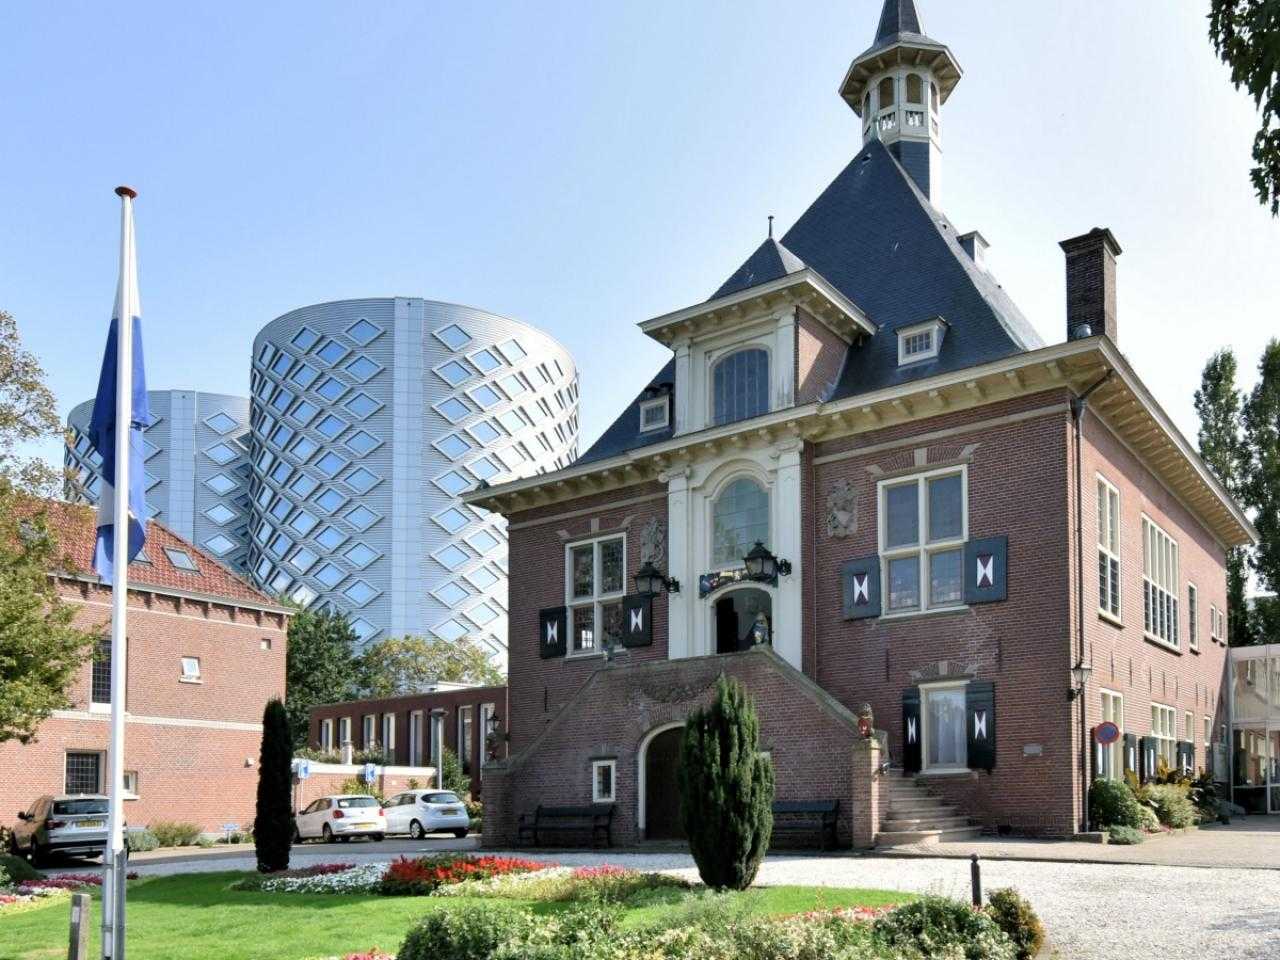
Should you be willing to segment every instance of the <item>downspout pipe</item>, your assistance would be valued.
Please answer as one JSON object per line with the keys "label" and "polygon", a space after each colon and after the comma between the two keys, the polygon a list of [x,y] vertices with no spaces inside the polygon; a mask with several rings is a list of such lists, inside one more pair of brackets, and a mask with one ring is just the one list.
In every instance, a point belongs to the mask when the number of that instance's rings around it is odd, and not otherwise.
{"label": "downspout pipe", "polygon": [[[1113,370],[1108,368],[1105,373],[1082,393],[1071,398],[1070,407],[1073,423],[1075,460],[1076,566],[1077,633],[1078,649],[1076,665],[1084,665],[1086,642],[1085,637],[1083,495],[1082,419],[1088,408],[1089,397],[1112,378]],[[1089,748],[1086,725],[1086,698],[1083,690],[1077,700],[1079,704],[1080,742],[1081,749],[1079,765],[1082,804],[1080,826],[1082,833],[1088,829],[1088,766]]]}

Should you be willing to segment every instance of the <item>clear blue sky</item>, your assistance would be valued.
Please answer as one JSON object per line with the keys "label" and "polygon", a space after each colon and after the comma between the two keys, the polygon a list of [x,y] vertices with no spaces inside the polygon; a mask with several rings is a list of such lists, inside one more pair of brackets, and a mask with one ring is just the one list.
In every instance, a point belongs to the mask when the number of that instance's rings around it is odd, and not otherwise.
{"label": "clear blue sky", "polygon": [[[572,350],[582,372],[584,449],[665,359],[635,328],[634,323],[705,298],[762,239],[770,212],[784,231],[860,147],[858,122],[835,92],[850,59],[870,43],[881,0],[460,3],[224,3],[8,3],[0,13],[0,164],[6,193],[0,225],[0,307],[15,314],[27,343],[43,359],[63,412],[92,393],[115,286],[118,182],[136,185],[141,286],[151,385],[245,393],[251,337],[269,319],[303,304],[345,297],[411,295],[473,304],[542,326]],[[1280,226],[1253,199],[1247,176],[1256,113],[1211,54],[1201,2],[920,0],[927,32],[950,45],[967,74],[944,109],[943,208],[962,231],[978,227],[991,242],[990,265],[1049,342],[1064,339],[1063,268],[1057,241],[1097,225],[1112,227],[1126,251],[1120,262],[1120,345],[1180,425],[1194,437],[1191,393],[1211,349],[1234,344],[1250,379],[1264,338],[1280,333]]]}

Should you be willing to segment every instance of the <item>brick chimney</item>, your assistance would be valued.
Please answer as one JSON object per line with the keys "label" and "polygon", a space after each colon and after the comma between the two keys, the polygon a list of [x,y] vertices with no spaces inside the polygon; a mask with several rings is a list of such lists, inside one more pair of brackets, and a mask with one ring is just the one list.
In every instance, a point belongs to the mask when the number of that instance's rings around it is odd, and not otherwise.
{"label": "brick chimney", "polygon": [[1114,343],[1118,340],[1116,308],[1116,257],[1123,252],[1109,228],[1095,228],[1085,234],[1059,243],[1066,257],[1067,340],[1074,340],[1105,333]]}

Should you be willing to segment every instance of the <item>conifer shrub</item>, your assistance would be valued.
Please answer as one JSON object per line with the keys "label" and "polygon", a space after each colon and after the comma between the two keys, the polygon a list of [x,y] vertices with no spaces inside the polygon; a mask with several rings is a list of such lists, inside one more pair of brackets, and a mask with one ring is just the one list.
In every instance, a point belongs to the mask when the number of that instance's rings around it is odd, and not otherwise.
{"label": "conifer shrub", "polygon": [[288,869],[293,832],[292,791],[292,739],[287,715],[283,702],[273,697],[264,710],[255,818],[253,830],[257,864],[259,872],[274,872]]}
{"label": "conifer shrub", "polygon": [[1017,960],[1032,960],[1040,950],[1045,940],[1045,931],[1041,921],[1030,904],[1012,888],[1000,888],[990,892],[986,911],[1012,942],[1017,952]]}
{"label": "conifer shrub", "polygon": [[759,752],[759,724],[753,703],[743,685],[722,675],[717,682],[714,700],[708,707],[694,711],[686,721],[681,746],[679,777],[682,822],[702,881],[712,889],[744,890],[752,884],[771,840],[774,779],[770,761]]}

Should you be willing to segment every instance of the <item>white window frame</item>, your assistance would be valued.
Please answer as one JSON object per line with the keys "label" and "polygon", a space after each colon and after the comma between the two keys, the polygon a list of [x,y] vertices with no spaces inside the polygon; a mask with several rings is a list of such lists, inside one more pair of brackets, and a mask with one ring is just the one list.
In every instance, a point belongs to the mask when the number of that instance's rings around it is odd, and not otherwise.
{"label": "white window frame", "polygon": [[[1098,615],[1121,625],[1123,618],[1123,569],[1121,553],[1120,530],[1122,511],[1119,489],[1099,473],[1096,477],[1098,501],[1097,505],[1098,589]],[[1104,589],[1102,569],[1107,569],[1107,585]]]}
{"label": "white window frame", "polygon": [[[616,778],[616,759],[607,759],[605,760],[594,760],[591,765],[592,787],[592,802],[596,804],[611,804],[616,802],[617,787]],[[609,790],[607,795],[600,790],[599,774],[602,769],[609,769]]]}
{"label": "white window frame", "polygon": [[457,754],[460,766],[464,774],[471,777],[473,756],[472,749],[472,732],[469,728],[474,725],[473,710],[471,704],[458,707],[456,719]]}
{"label": "white window frame", "polygon": [[[767,504],[766,519],[768,527],[764,541],[765,546],[769,546],[774,534],[773,510],[774,506],[773,490],[770,484],[752,472],[738,473],[723,480],[708,501],[707,518],[709,526],[707,531],[709,556],[708,561],[710,569],[718,571],[741,569],[744,565],[745,554],[730,558],[717,560],[715,556],[716,548],[715,525],[717,508],[728,489],[743,480],[750,482],[763,493]],[[747,552],[754,547],[750,542],[746,547]]]}
{"label": "white window frame", "polygon": [[1199,651],[1199,642],[1198,619],[1199,612],[1198,599],[1198,588],[1194,582],[1188,581],[1187,585],[1188,649],[1192,651]]}
{"label": "white window frame", "polygon": [[1154,643],[1175,651],[1179,650],[1180,586],[1178,542],[1154,520],[1143,513],[1141,520],[1143,558],[1142,570],[1144,589],[1144,636]]}
{"label": "white window frame", "polygon": [[320,722],[319,737],[319,746],[321,750],[328,751],[333,750],[333,735],[334,725],[332,719],[325,719]]}
{"label": "white window frame", "polygon": [[705,358],[706,427],[727,426],[754,418],[743,418],[718,422],[715,401],[715,374],[718,366],[737,354],[749,351],[762,351],[766,354],[767,380],[766,410],[754,416],[763,416],[776,410],[775,387],[777,374],[773,346],[767,339],[753,338],[714,348],[708,348]]}
{"label": "white window frame", "polygon": [[1175,707],[1153,701],[1151,705],[1151,735],[1157,742],[1157,755],[1171,771],[1177,769],[1177,752],[1176,748],[1177,712]]}
{"label": "white window frame", "polygon": [[182,656],[180,660],[180,683],[198,684],[202,683],[202,670],[200,656]]}
{"label": "white window frame", "polygon": [[929,765],[929,745],[927,701],[929,696],[942,692],[959,689],[963,692],[967,691],[968,680],[957,680],[920,685],[920,730],[921,768],[923,772],[931,774],[949,774],[968,773],[967,742],[967,720],[962,719],[961,725],[966,734],[965,762],[961,764]]}
{"label": "white window frame", "polygon": [[351,734],[352,718],[349,716],[339,717],[338,729],[339,741],[337,745],[339,749],[346,744],[351,742]]}
{"label": "white window frame", "polygon": [[[1122,693],[1102,687],[1100,693],[1101,718],[1103,722],[1114,722],[1121,731],[1115,742],[1109,745],[1099,745],[1103,755],[1106,756],[1108,769],[1106,773],[1099,772],[1100,777],[1107,779],[1124,780],[1124,699]],[[1108,710],[1108,700],[1113,703],[1112,710]]]}
{"label": "white window frame", "polygon": [[[897,331],[898,343],[898,366],[905,366],[935,358],[939,355],[941,345],[944,335],[944,325],[935,319],[902,328]],[[917,339],[926,335],[928,336],[928,345],[914,351],[909,349]]]}
{"label": "white window frame", "polygon": [[381,718],[381,745],[382,752],[389,764],[394,763],[395,751],[394,747],[395,739],[395,713],[384,713]]}
{"label": "white window frame", "polygon": [[407,763],[411,766],[422,766],[424,758],[422,741],[425,730],[425,718],[423,710],[410,711],[408,718],[408,752]]}
{"label": "white window frame", "polygon": [[366,750],[370,749],[372,745],[376,744],[377,724],[377,719],[376,714],[366,714],[362,716],[362,734],[361,749]]}
{"label": "white window frame", "polygon": [[1220,641],[1221,638],[1218,626],[1218,609],[1216,605],[1211,603],[1209,607],[1210,615],[1210,638],[1214,641]]}
{"label": "white window frame", "polygon": [[[966,608],[963,598],[964,577],[963,550],[969,536],[969,497],[968,464],[960,464],[882,480],[877,485],[877,530],[881,580],[882,618],[891,618],[917,616],[930,613],[962,610]],[[928,480],[957,475],[961,477],[961,529],[958,537],[932,542],[928,542]],[[888,489],[913,483],[917,484],[918,542],[912,546],[886,548],[887,521],[886,499]],[[932,554],[957,550],[961,551],[961,602],[930,606],[929,560]],[[919,581],[920,605],[911,609],[892,610],[889,605],[889,587],[890,561],[912,556],[919,557]]]}
{"label": "white window frame", "polygon": [[123,799],[130,800],[135,800],[140,798],[140,782],[138,770],[124,770],[122,777],[122,793]]}
{"label": "white window frame", "polygon": [[1212,743],[1213,720],[1211,716],[1207,715],[1202,715],[1203,725],[1203,733],[1206,765],[1209,757],[1209,753]]}
{"label": "white window frame", "polygon": [[[670,406],[669,397],[665,395],[658,398],[642,401],[639,407],[639,428],[641,433],[656,431],[667,428],[670,423]],[[662,413],[661,419],[652,423],[646,423],[646,415],[651,411],[660,409]]]}
{"label": "white window frame", "polygon": [[[564,592],[569,634],[568,657],[603,656],[603,606],[607,604],[620,603],[627,594],[627,533],[622,532],[579,540],[566,544],[564,558]],[[601,544],[619,539],[622,544],[622,573],[620,590],[601,593]],[[593,554],[592,593],[590,597],[574,597],[573,592],[573,551],[588,545],[592,546]],[[576,649],[577,637],[574,627],[574,610],[591,606],[593,610],[593,644],[592,648]]]}

